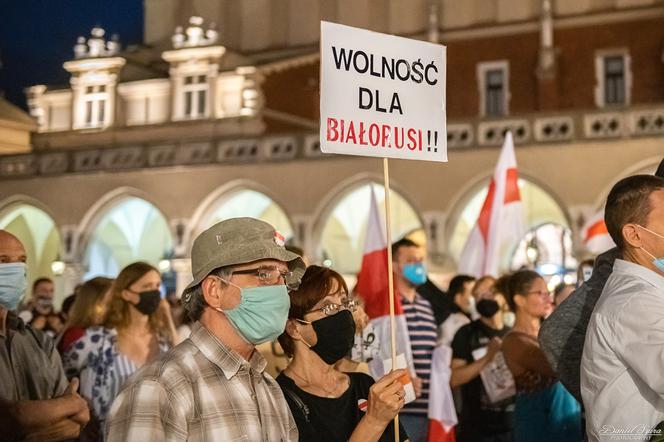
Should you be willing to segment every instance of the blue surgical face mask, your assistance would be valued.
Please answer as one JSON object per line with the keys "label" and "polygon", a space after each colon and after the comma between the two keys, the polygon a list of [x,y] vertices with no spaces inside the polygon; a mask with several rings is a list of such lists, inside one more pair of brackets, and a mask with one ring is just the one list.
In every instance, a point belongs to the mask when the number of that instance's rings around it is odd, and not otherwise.
{"label": "blue surgical face mask", "polygon": [[18,262],[20,263],[4,263],[0,264],[0,307],[10,310],[15,310],[26,291],[27,286],[26,263]]}
{"label": "blue surgical face mask", "polygon": [[290,299],[286,285],[277,285],[243,288],[223,279],[219,279],[240,289],[240,302],[238,306],[232,309],[224,310],[220,308],[214,308],[225,315],[233,326],[246,341],[254,345],[274,341],[285,329],[290,307]]}
{"label": "blue surgical face mask", "polygon": [[403,267],[402,274],[408,281],[417,286],[424,284],[427,280],[427,273],[425,265],[422,263],[414,263],[412,264],[408,264]]}
{"label": "blue surgical face mask", "polygon": [[[652,264],[659,270],[663,272],[664,272],[664,257],[657,257],[655,256],[647,250],[645,248],[641,247],[641,249],[653,259]],[[664,240],[664,236],[646,228],[642,226],[638,226],[650,233]]]}

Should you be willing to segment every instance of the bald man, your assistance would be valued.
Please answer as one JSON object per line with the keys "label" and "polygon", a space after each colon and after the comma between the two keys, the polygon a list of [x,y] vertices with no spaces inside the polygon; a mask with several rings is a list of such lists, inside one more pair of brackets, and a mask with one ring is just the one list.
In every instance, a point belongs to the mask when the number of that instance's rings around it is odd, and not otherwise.
{"label": "bald man", "polygon": [[20,241],[7,231],[0,230],[0,380],[0,427],[2,431],[1,440],[64,440],[76,438],[89,419],[87,402],[77,394],[78,380],[74,379],[71,384],[67,384],[59,355],[54,346],[52,340],[40,332],[23,323],[14,312],[25,292],[27,282],[26,275],[26,252]]}

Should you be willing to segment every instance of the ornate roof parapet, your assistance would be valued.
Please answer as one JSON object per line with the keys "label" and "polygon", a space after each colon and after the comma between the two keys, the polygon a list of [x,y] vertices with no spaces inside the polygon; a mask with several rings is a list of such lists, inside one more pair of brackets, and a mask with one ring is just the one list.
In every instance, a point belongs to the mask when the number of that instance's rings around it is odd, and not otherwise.
{"label": "ornate roof parapet", "polygon": [[183,33],[183,27],[179,26],[176,28],[171,40],[174,48],[176,49],[192,47],[208,46],[213,45],[218,42],[218,32],[214,23],[211,24],[207,30],[203,30],[203,17],[193,16],[189,20],[189,25]]}
{"label": "ornate roof parapet", "polygon": [[75,59],[102,57],[111,57],[117,55],[120,49],[120,45],[115,34],[107,41],[104,39],[105,31],[102,27],[94,27],[91,31],[91,37],[86,40],[86,38],[82,36],[78,37],[76,45],[74,47]]}

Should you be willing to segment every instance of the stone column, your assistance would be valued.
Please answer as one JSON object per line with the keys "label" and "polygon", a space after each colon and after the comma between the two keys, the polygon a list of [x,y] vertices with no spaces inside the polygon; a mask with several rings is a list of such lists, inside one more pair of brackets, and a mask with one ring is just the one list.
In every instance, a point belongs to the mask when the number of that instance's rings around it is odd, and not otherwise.
{"label": "stone column", "polygon": [[308,215],[293,215],[292,218],[294,233],[294,244],[303,249],[305,260],[307,263],[311,263],[315,261],[315,246],[312,242],[312,218]]}
{"label": "stone column", "polygon": [[439,43],[440,39],[440,19],[439,4],[439,0],[429,0],[428,9],[429,16],[428,31],[428,41],[432,43]]}
{"label": "stone column", "polygon": [[541,0],[540,33],[540,45],[538,57],[538,66],[536,70],[536,76],[538,79],[538,109],[543,110],[556,109],[558,106],[558,87],[556,75],[556,53],[554,45],[554,24],[551,0]]}
{"label": "stone column", "polygon": [[208,86],[207,98],[206,105],[206,113],[205,118],[218,118],[217,105],[218,78],[219,72],[219,68],[218,64],[214,63],[210,63],[207,70],[206,75],[206,79]]}
{"label": "stone column", "polygon": [[587,221],[595,214],[595,208],[590,204],[586,204],[584,205],[577,205],[569,206],[568,210],[571,220],[570,230],[572,230],[573,252],[574,257],[578,260],[582,260],[590,254],[583,241],[584,239],[582,230]]}
{"label": "stone column", "polygon": [[182,294],[183,291],[189,283],[193,280],[192,276],[191,265],[191,260],[187,258],[177,258],[171,260],[171,269],[175,272],[176,276],[176,296],[179,298]]}
{"label": "stone column", "polygon": [[183,218],[169,220],[169,223],[173,240],[173,256],[180,258],[187,256],[190,250],[193,240],[191,237],[191,233],[188,229],[189,219]]}
{"label": "stone column", "polygon": [[427,243],[428,260],[432,268],[439,268],[445,264],[445,225],[447,216],[445,212],[437,211],[427,211],[422,214],[424,224],[423,227],[426,233]]}
{"label": "stone column", "polygon": [[177,63],[169,69],[169,73],[171,84],[171,115],[171,120],[179,120],[183,119],[184,111],[184,104],[182,89],[184,82],[184,77],[178,68]]}
{"label": "stone column", "polygon": [[236,73],[244,76],[244,81],[242,87],[242,107],[240,112],[242,116],[254,116],[260,113],[264,106],[264,97],[261,85],[264,79],[254,66],[245,66],[236,68]]}
{"label": "stone column", "polygon": [[63,292],[65,297],[73,293],[76,286],[83,282],[83,278],[87,270],[85,265],[79,262],[65,262],[64,270],[61,276],[63,284]]}

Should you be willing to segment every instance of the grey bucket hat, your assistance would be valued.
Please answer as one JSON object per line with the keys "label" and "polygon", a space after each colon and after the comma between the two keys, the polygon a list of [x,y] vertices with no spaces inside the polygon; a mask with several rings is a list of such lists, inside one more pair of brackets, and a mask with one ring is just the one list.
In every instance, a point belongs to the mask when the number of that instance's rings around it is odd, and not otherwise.
{"label": "grey bucket hat", "polygon": [[191,256],[191,260],[193,281],[186,287],[182,295],[183,306],[188,309],[191,299],[191,291],[206,277],[215,269],[234,265],[239,265],[265,259],[272,259],[286,262],[294,277],[299,281],[303,275],[306,267],[300,256],[285,249],[284,238],[275,228],[268,223],[254,218],[233,218],[219,222],[200,234],[194,241]]}

